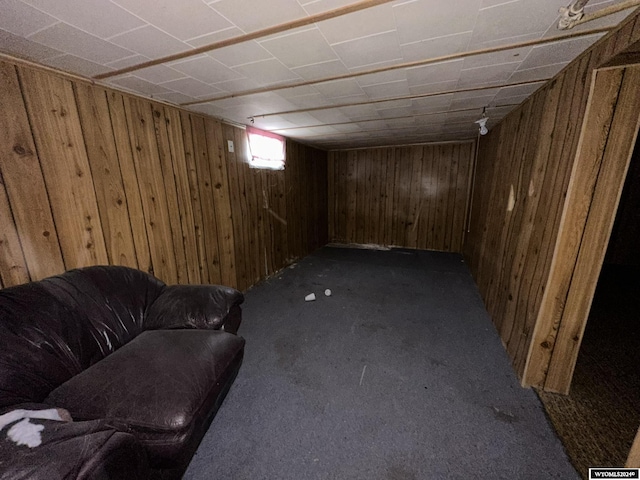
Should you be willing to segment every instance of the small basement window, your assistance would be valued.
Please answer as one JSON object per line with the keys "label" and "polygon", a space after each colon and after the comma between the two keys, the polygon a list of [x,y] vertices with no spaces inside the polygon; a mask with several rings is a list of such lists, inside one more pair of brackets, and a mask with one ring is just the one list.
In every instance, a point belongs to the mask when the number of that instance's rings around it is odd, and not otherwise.
{"label": "small basement window", "polygon": [[283,170],[285,163],[285,144],[284,137],[276,134],[251,127],[246,128],[248,139],[250,156],[249,161],[251,168],[257,168],[279,170]]}

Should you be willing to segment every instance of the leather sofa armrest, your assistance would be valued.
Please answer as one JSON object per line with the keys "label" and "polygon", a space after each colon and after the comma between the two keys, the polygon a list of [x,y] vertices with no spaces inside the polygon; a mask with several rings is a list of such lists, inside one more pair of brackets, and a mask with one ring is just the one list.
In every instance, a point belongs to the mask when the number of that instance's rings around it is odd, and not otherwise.
{"label": "leather sofa armrest", "polygon": [[232,333],[236,333],[241,320],[241,313],[240,304],[245,300],[242,293],[230,287],[211,285],[174,285],[166,287],[160,295],[147,310],[143,323],[143,330],[189,328],[222,330]]}

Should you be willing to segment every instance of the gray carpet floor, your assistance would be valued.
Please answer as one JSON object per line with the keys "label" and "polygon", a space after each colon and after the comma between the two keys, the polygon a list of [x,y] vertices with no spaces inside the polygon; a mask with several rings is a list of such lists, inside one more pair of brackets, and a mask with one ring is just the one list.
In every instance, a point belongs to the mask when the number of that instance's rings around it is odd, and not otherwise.
{"label": "gray carpet floor", "polygon": [[[186,472],[184,479],[392,479],[578,479],[533,390],[521,388],[468,270],[460,255],[408,250],[379,251],[325,247],[251,289],[246,295],[240,334],[246,338],[245,360],[239,375]],[[318,300],[306,303],[303,297],[314,291]],[[330,298],[324,295],[325,288],[332,291]]]}

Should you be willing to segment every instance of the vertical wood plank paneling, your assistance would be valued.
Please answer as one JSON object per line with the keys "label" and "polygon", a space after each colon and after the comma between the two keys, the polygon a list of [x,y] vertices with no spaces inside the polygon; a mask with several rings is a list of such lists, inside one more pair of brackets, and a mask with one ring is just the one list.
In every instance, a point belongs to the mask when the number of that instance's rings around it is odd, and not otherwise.
{"label": "vertical wood plank paneling", "polygon": [[[229,187],[233,222],[234,240],[235,238],[234,248],[236,263],[236,271],[238,288],[242,290],[246,289],[250,284],[247,275],[247,263],[249,260],[245,251],[245,238],[244,219],[246,219],[246,208],[241,199],[241,184],[239,183],[238,164],[235,151],[230,153],[226,148],[225,153],[229,178]],[[229,125],[223,124],[223,136],[225,143],[230,140],[235,143],[235,129]]]}
{"label": "vertical wood plank paneling", "polygon": [[[357,193],[358,170],[357,169],[357,152],[351,150],[341,162],[341,171],[339,187],[341,192],[341,200],[347,204],[340,204],[339,208],[340,212],[340,229],[342,236],[335,240],[350,243],[356,241],[356,231]],[[354,188],[347,188],[347,185],[354,185]]]}
{"label": "vertical wood plank paneling", "polygon": [[110,264],[128,266],[134,268],[138,267],[126,195],[122,178],[106,93],[103,88],[78,83],[75,87],[76,99],[89,163],[91,170],[104,235]]}
{"label": "vertical wood plank paneling", "polygon": [[125,99],[125,109],[135,168],[143,209],[152,260],[153,274],[165,282],[171,284],[176,283],[178,278],[173,241],[162,169],[160,162],[151,106],[148,101],[131,97]]}
{"label": "vertical wood plank paneling", "polygon": [[[526,384],[544,386],[549,361],[565,306],[564,297],[556,292],[567,288],[571,275],[555,285],[548,284],[558,237],[563,210],[578,146],[578,135],[585,116],[592,71],[640,39],[640,31],[635,32],[636,11],[617,32],[613,32],[577,58],[571,65],[514,111],[480,140],[470,231],[465,240],[464,252],[488,309],[498,329],[516,370]],[[505,209],[511,184],[514,184],[515,202],[513,210],[506,216],[497,214]],[[570,260],[569,256],[560,255],[564,263]],[[583,193],[591,199],[591,194],[587,189]],[[606,132],[591,132],[597,137]],[[588,167],[580,174],[590,174]],[[535,330],[536,342],[532,342]]]}
{"label": "vertical wood plank paneling", "polygon": [[245,131],[241,130],[235,129],[235,147],[237,154],[236,159],[237,159],[239,182],[241,186],[241,197],[246,213],[243,219],[246,257],[247,277],[250,285],[256,283],[260,277],[260,272],[263,271],[264,257],[260,250],[260,239],[259,224],[255,193],[255,186],[253,178],[253,173],[248,163],[249,154],[247,140]]}
{"label": "vertical wood plank paneling", "polygon": [[0,280],[3,286],[25,283],[29,281],[29,274],[12,213],[10,208],[9,201],[1,174],[0,176]]}
{"label": "vertical wood plank paneling", "polygon": [[330,199],[329,224],[334,223],[335,234],[329,241],[349,243],[391,245],[403,247],[452,251],[460,251],[468,200],[473,150],[471,142],[458,144],[434,145],[342,151],[331,152],[329,160],[332,164],[334,197]]}
{"label": "vertical wood plank paneling", "polygon": [[[36,68],[20,66],[21,79],[15,63],[1,62],[0,67],[0,99],[5,110],[0,121],[2,129],[0,179],[0,288],[60,273],[66,268],[105,263],[133,266],[152,273],[168,283],[223,283],[243,290],[328,242],[328,170],[326,153],[288,140],[286,171],[265,171],[248,168],[246,131],[214,120],[110,89],[64,78]],[[226,153],[226,140],[234,140],[237,154]]]}
{"label": "vertical wood plank paneling", "polygon": [[206,252],[208,276],[208,283],[218,284],[222,283],[218,245],[217,216],[214,200],[206,132],[204,118],[192,114],[191,119],[193,145],[198,187],[203,220],[202,237]]}
{"label": "vertical wood plank paneling", "polygon": [[384,210],[385,221],[383,236],[383,245],[391,245],[393,241],[393,233],[395,217],[395,204],[394,200],[395,190],[396,166],[395,157],[395,151],[393,148],[389,148],[382,151],[387,168],[386,185],[385,212]]}
{"label": "vertical wood plank paneling", "polygon": [[33,69],[20,67],[18,71],[22,82],[22,89],[51,204],[52,210],[66,269],[98,264],[108,264],[108,258],[93,184],[76,105],[72,84],[69,80]]}
{"label": "vertical wood plank paneling", "polygon": [[328,211],[328,230],[329,238],[336,238],[337,234],[336,223],[338,216],[335,209],[338,204],[336,200],[337,194],[335,187],[337,183],[336,176],[337,160],[335,155],[329,154],[327,165],[328,169],[327,173],[328,181],[328,186],[327,195],[329,200]]}
{"label": "vertical wood plank paneling", "polygon": [[203,209],[201,201],[201,196],[199,188],[198,173],[196,163],[196,155],[194,147],[192,128],[192,116],[185,112],[180,112],[186,166],[193,217],[195,242],[197,247],[200,282],[205,283],[209,283],[209,271],[204,231]]}
{"label": "vertical wood plank paneling", "polygon": [[[7,194],[7,216],[3,215],[2,227],[10,239],[13,221],[28,270],[24,275],[17,272],[5,271],[2,277],[4,286],[9,286],[27,278],[38,280],[65,270],[62,255],[37,152],[34,142],[15,67],[5,62],[0,62],[0,102],[3,106],[3,113],[0,117],[0,146],[2,154],[0,165],[0,177]],[[3,256],[9,269],[21,264],[17,251],[17,244],[8,240],[3,249]],[[11,211],[13,220],[10,220],[9,210]]]}
{"label": "vertical wood plank paneling", "polygon": [[198,250],[192,200],[190,193],[189,174],[186,156],[186,150],[182,130],[180,112],[172,108],[164,107],[164,113],[175,181],[179,215],[182,232],[182,240],[184,247],[188,280],[190,284],[201,284]]}
{"label": "vertical wood plank paneling", "polygon": [[156,104],[152,104],[153,119],[159,158],[166,197],[169,222],[173,243],[176,267],[177,283],[182,284],[189,284],[189,276],[187,270],[187,261],[185,252],[184,237],[182,230],[182,223],[180,217],[180,211],[171,149],[167,127],[167,119],[164,114],[164,109],[162,105]]}
{"label": "vertical wood plank paneling", "polygon": [[419,223],[420,214],[423,207],[423,199],[421,196],[422,170],[422,165],[424,149],[411,149],[410,153],[412,170],[411,175],[411,180],[409,192],[409,202],[407,222],[405,233],[404,245],[413,248],[417,248],[418,243]]}
{"label": "vertical wood plank paneling", "polygon": [[107,98],[116,151],[119,159],[119,163],[130,221],[138,268],[147,272],[152,272],[153,268],[149,243],[138,181],[135,166],[124,104],[125,98],[122,94],[112,91],[107,91]]}
{"label": "vertical wood plank paneling", "polygon": [[236,269],[235,264],[233,223],[230,201],[227,165],[223,152],[224,139],[220,122],[205,118],[205,128],[210,165],[213,197],[217,216],[217,229],[218,235],[217,239],[220,262],[220,274],[223,285],[236,286]]}
{"label": "vertical wood plank paneling", "polygon": [[[592,192],[589,210],[584,219],[581,238],[570,287],[567,293],[563,314],[545,383],[546,390],[568,393],[572,375],[574,366],[589,312],[615,215],[600,215],[601,212],[615,212],[621,193],[640,122],[638,111],[640,95],[637,87],[640,83],[640,66],[628,68],[598,72],[594,82],[593,97],[585,123],[577,164],[568,194],[567,208],[573,205],[573,195],[579,191],[580,197],[585,190]],[[597,171],[597,178],[591,187],[592,178],[586,178],[586,184],[581,183],[577,170],[589,170],[593,158],[597,163],[593,169]],[[611,115],[611,120],[600,115],[609,108],[600,103],[601,97],[617,104]],[[601,146],[599,137],[591,135],[591,130],[610,130],[605,146]],[[613,100],[612,86],[617,84],[619,88]],[[561,241],[565,236],[565,230],[561,234]],[[568,234],[577,235],[573,229]]]}

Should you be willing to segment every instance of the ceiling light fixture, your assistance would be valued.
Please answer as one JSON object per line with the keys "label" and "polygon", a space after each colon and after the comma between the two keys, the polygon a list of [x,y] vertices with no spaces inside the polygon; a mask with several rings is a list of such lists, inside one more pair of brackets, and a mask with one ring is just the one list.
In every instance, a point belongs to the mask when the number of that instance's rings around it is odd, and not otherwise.
{"label": "ceiling light fixture", "polygon": [[486,124],[489,118],[486,114],[486,108],[488,107],[483,107],[482,117],[474,122],[475,123],[479,125],[479,134],[481,135],[485,135],[488,133],[488,129],[486,126]]}
{"label": "ceiling light fixture", "polygon": [[559,21],[558,25],[558,29],[563,30],[569,29],[573,27],[584,15],[584,8],[589,0],[574,0],[571,4],[566,7],[561,7],[558,12],[562,15]]}

